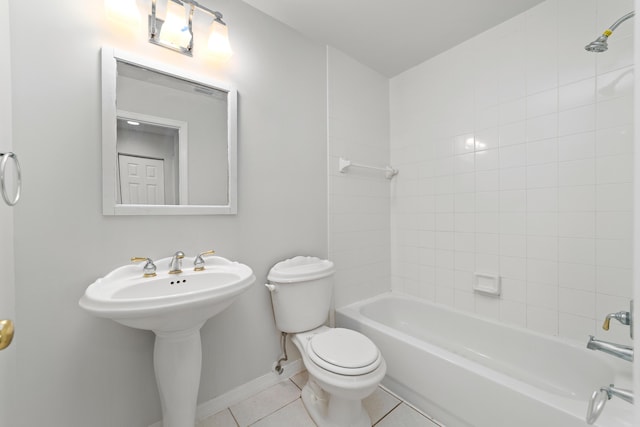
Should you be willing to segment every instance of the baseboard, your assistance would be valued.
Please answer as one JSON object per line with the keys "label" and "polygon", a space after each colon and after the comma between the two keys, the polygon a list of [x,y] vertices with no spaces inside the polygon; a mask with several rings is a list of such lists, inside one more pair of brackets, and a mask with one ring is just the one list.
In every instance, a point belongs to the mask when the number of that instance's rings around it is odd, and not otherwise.
{"label": "baseboard", "polygon": [[[304,370],[304,366],[301,359],[298,359],[289,363],[283,365],[284,372],[279,375],[272,371],[246,383],[237,387],[222,395],[203,403],[199,404],[196,410],[196,420],[201,421],[262,391],[278,383],[288,379]],[[148,427],[162,427],[162,422],[159,421]]]}

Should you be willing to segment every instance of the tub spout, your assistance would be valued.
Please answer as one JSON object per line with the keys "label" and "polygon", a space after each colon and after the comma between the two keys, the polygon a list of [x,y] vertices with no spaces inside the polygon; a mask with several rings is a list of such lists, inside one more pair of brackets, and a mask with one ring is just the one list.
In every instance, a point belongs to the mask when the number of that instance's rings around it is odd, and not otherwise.
{"label": "tub spout", "polygon": [[601,351],[614,356],[618,357],[627,361],[633,362],[634,358],[634,351],[632,347],[628,346],[595,339],[591,334],[587,347],[588,349]]}
{"label": "tub spout", "polygon": [[629,403],[634,404],[634,395],[632,391],[616,387],[612,384],[608,387],[604,387],[601,389],[607,393],[609,399],[614,396],[615,396]]}

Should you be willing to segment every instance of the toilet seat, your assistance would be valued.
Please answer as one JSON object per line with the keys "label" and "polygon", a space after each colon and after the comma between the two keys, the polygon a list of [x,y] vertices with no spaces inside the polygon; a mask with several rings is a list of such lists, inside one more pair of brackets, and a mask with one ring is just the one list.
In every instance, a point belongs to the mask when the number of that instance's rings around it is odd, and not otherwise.
{"label": "toilet seat", "polygon": [[333,328],[321,333],[315,334],[310,339],[307,348],[309,357],[314,364],[330,372],[343,375],[352,376],[363,375],[374,371],[380,364],[382,359],[379,350],[369,338],[355,331],[342,328]]}

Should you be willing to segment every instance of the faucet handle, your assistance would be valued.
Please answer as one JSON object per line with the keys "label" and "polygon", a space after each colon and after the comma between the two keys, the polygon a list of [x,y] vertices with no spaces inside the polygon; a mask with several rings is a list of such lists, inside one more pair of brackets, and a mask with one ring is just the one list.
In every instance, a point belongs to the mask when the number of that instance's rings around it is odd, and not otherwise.
{"label": "faucet handle", "polygon": [[133,257],[132,256],[131,261],[135,263],[146,261],[146,263],[143,268],[143,277],[152,277],[156,276],[156,267],[152,260],[150,258],[144,257]]}
{"label": "faucet handle", "polygon": [[618,320],[621,324],[626,325],[631,325],[631,316],[630,312],[626,311],[619,311],[619,312],[607,314],[604,321],[602,328],[606,331],[608,331],[610,327],[610,322],[612,318]]}
{"label": "faucet handle", "polygon": [[214,250],[208,250],[197,255],[197,256],[194,261],[194,271],[201,271],[205,269],[205,262],[203,258],[204,256],[208,256],[216,254]]}

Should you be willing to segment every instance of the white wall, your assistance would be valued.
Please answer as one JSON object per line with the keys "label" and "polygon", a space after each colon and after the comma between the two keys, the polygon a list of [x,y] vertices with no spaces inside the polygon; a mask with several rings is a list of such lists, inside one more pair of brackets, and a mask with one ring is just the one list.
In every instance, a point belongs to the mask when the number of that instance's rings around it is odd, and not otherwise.
{"label": "white wall", "polygon": [[[161,419],[152,363],[153,333],[126,328],[108,320],[94,318],[78,308],[77,301],[90,283],[135,256],[165,257],[180,249],[190,254],[213,248],[222,256],[251,265],[258,279],[254,287],[202,329],[203,365],[199,402],[207,401],[268,372],[279,355],[279,335],[274,326],[268,293],[263,286],[268,269],[281,259],[299,254],[327,257],[327,224],[326,139],[326,50],[239,1],[202,1],[206,6],[223,11],[235,54],[227,67],[205,59],[200,48],[191,59],[146,42],[144,27],[135,33],[108,25],[103,16],[103,0],[78,1],[62,0],[54,2],[11,2],[12,57],[15,149],[21,157],[24,179],[23,199],[15,210],[17,343],[17,419],[11,426],[110,427],[145,427]],[[239,91],[239,200],[237,216],[105,217],[101,215],[100,100],[100,47],[104,44],[132,51],[222,80],[230,79]]]}
{"label": "white wall", "polygon": [[[0,58],[3,58],[0,62],[0,152],[13,151],[12,139],[11,80],[9,14],[8,0],[0,0]],[[14,270],[14,248],[13,239],[14,209],[8,206],[0,198],[0,269],[2,273],[0,281],[0,319],[10,319],[15,321]],[[16,346],[15,341],[9,347],[0,352],[0,385],[0,412],[4,422],[11,422],[14,411],[15,398],[14,394],[16,375]],[[7,166],[8,173],[11,166]]]}
{"label": "white wall", "polygon": [[328,75],[328,110],[329,192],[329,255],[336,265],[335,288],[335,303],[336,307],[390,290],[390,187],[392,183],[384,178],[384,173],[351,167],[345,175],[338,172],[338,158],[343,157],[355,162],[379,166],[389,165],[389,83],[388,79],[330,46],[327,59]]}
{"label": "white wall", "polygon": [[[633,64],[632,21],[622,25],[611,38],[609,51],[598,55],[585,52],[582,47],[634,6],[631,0],[550,0],[392,79],[391,86],[391,161],[401,170],[392,204],[392,272],[394,289],[552,335],[585,341],[587,334],[596,334],[618,342],[628,342],[628,328],[615,324],[606,335],[599,326],[606,313],[625,309],[632,294],[632,242]],[[504,293],[499,299],[474,294],[471,288],[474,271],[500,273]]]}

